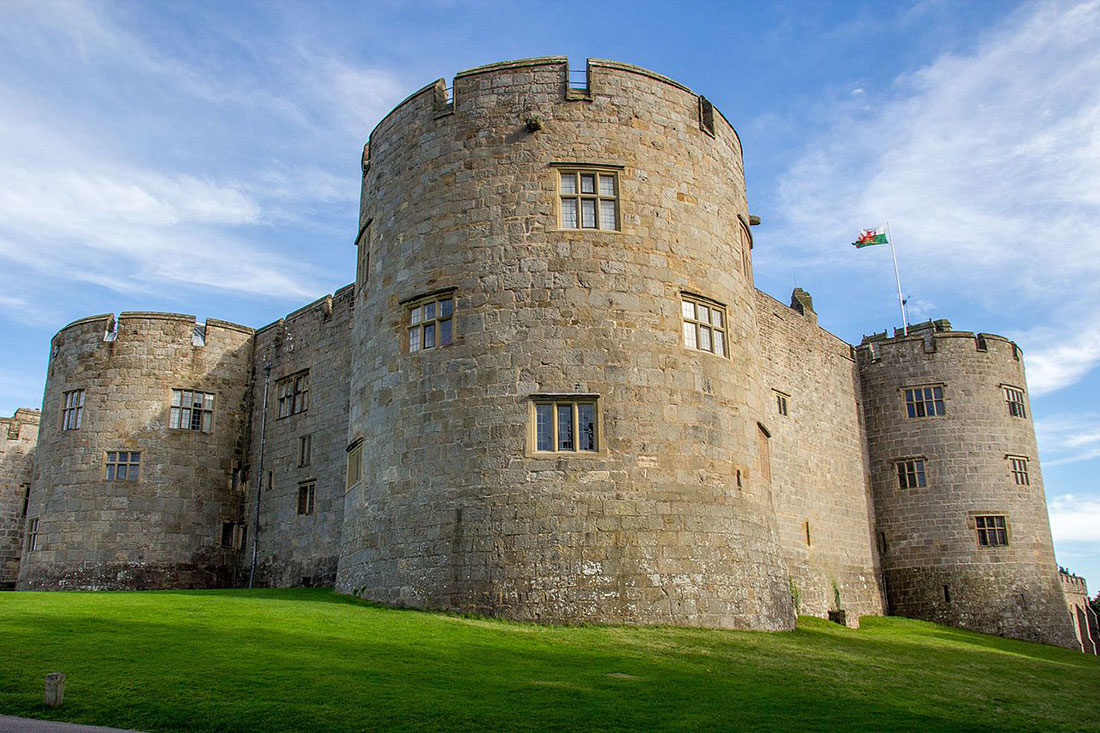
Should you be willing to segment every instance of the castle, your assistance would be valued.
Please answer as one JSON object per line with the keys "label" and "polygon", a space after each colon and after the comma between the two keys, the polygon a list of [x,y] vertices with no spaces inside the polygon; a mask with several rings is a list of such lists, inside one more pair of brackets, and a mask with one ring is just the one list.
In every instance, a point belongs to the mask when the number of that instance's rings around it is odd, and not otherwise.
{"label": "castle", "polygon": [[944,320],[868,337],[855,348],[819,327],[810,295],[796,289],[789,307],[754,288],[751,227],[738,134],[712,103],[677,82],[638,67],[592,58],[584,80],[572,84],[565,57],[547,57],[481,66],[415,92],[376,125],[364,150],[356,282],[259,329],[177,314],[136,312],[88,317],[65,326],[52,340],[42,413],[22,409],[6,422],[0,476],[0,581],[24,590],[321,585],[390,605],[467,611],[532,621],[690,625],[769,630],[791,629],[799,612],[855,623],[861,615],[890,613],[1095,652],[1095,616],[1068,611],[1088,591],[1060,573],[1055,562],[1020,349],[1000,336],[953,331]]}

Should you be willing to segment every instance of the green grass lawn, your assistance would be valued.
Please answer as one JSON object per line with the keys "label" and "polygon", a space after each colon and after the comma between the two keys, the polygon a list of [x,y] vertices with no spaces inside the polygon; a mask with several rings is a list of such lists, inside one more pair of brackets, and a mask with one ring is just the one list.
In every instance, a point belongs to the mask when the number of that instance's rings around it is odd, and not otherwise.
{"label": "green grass lawn", "polygon": [[[798,631],[786,633],[735,632],[661,627],[549,627],[380,608],[319,589],[116,593],[0,593],[0,713],[140,729],[241,730],[353,730],[389,728],[531,729],[716,728],[881,730],[885,729],[1092,730],[1100,729],[1100,660],[1078,653],[895,618],[865,618],[861,630],[846,629],[815,618],[800,618]],[[67,673],[64,707],[50,712],[42,706],[43,677],[54,670]]]}

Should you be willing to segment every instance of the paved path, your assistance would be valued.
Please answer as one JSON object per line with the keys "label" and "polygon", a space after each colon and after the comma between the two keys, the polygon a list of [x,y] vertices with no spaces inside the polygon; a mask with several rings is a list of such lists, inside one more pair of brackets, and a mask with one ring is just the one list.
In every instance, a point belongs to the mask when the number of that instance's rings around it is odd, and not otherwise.
{"label": "paved path", "polygon": [[0,733],[128,733],[122,729],[57,722],[14,717],[0,715]]}

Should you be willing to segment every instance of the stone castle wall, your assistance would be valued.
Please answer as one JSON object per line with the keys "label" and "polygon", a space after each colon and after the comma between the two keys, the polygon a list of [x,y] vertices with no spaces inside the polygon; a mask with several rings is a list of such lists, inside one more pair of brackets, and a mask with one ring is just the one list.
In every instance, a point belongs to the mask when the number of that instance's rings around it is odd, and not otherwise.
{"label": "stone castle wall", "polygon": [[36,410],[18,408],[10,418],[0,418],[0,589],[11,588],[15,585],[23,547],[27,500],[33,470],[34,454],[37,441],[40,413]]}
{"label": "stone castle wall", "polygon": [[1084,578],[1063,571],[1059,573],[1063,592],[1079,647],[1084,653],[1093,654],[1100,654],[1100,625],[1096,614],[1090,606],[1087,586]]}
{"label": "stone castle wall", "polygon": [[[257,331],[253,368],[254,379],[249,464],[253,469],[246,495],[245,518],[250,527],[254,525],[257,482],[260,478],[260,449],[264,452],[258,533],[253,534],[259,543],[256,582],[261,585],[290,586],[334,585],[340,546],[345,485],[349,350],[355,287],[347,286]],[[279,418],[278,402],[279,386],[285,379],[308,373],[310,399],[307,410]],[[271,365],[266,432],[263,428],[263,389],[265,365]],[[242,554],[242,578],[248,573],[251,557],[251,538]],[[314,487],[312,503],[300,495]],[[308,455],[303,455],[303,439],[308,440]]]}
{"label": "stone castle wall", "polygon": [[[739,139],[727,122],[711,110],[713,133],[701,129],[702,100],[682,86],[646,71],[610,62],[589,61],[588,90],[568,90],[565,58],[547,58],[477,68],[455,77],[453,106],[445,104],[442,81],[414,95],[385,118],[371,136],[363,190],[365,300],[357,306],[353,339],[349,442],[362,440],[364,480],[349,491],[337,589],[390,604],[459,609],[532,620],[654,623],[771,629],[791,629],[794,618],[767,479],[736,487],[736,470],[761,475],[759,367],[753,287],[742,266],[746,204]],[[595,167],[619,175],[621,231],[560,230],[557,209],[559,170]],[[600,446],[597,452],[540,453],[531,446],[533,400],[598,401]],[[694,293],[726,306],[732,359],[689,349],[681,342],[681,294]],[[407,301],[445,289],[453,294],[455,341],[451,346],[407,353]]]}
{"label": "stone castle wall", "polygon": [[[1003,386],[1027,391],[1022,357],[1016,344],[997,336],[935,330],[930,327],[890,339],[871,340],[857,349],[863,391],[872,480],[889,612],[1000,635],[1073,647],[1077,643],[1068,617],[1055,561],[1029,402],[1024,417],[1010,416]],[[904,388],[934,384],[942,388],[944,415],[909,418]],[[978,516],[1007,516],[1007,546],[980,546],[976,524]],[[905,458],[924,460],[926,487],[900,488],[896,462]],[[1029,485],[1016,485],[1007,456],[1016,456],[1028,459]]]}
{"label": "stone castle wall", "polygon": [[[240,497],[232,491],[232,473],[240,464],[252,353],[252,329],[210,319],[205,325],[205,342],[196,334],[195,317],[171,314],[122,313],[116,323],[111,315],[91,317],[66,326],[52,340],[28,519],[38,519],[38,549],[24,553],[18,580],[18,588],[85,589],[203,587],[229,585],[232,580],[233,550],[221,547],[222,522],[240,516]],[[167,429],[173,389],[199,390],[216,395],[211,432]],[[137,480],[107,480],[107,453],[140,453]],[[78,429],[62,430],[64,393],[84,389],[83,414]]]}
{"label": "stone castle wall", "polygon": [[[813,310],[797,311],[757,291],[757,305],[767,401],[766,425],[771,433],[771,456],[775,507],[784,557],[802,613],[824,617],[831,610],[845,610],[848,623],[857,623],[861,615],[880,615],[885,611],[880,571],[874,544],[874,520],[860,402],[859,374],[850,345],[817,326]],[[787,415],[780,412],[779,396],[785,399]]]}

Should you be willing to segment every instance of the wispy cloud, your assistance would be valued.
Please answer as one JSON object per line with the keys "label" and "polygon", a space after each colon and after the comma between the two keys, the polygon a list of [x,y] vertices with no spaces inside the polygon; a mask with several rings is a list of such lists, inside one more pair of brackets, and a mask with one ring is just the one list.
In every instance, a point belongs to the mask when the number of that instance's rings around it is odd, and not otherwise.
{"label": "wispy cloud", "polygon": [[[781,216],[760,253],[761,267],[789,268],[791,262],[824,264],[862,275],[882,264],[870,253],[838,263],[837,247],[861,228],[888,218],[900,243],[907,288],[914,301],[969,302],[991,311],[1011,310],[1023,332],[1036,337],[1025,342],[1033,391],[1039,395],[1071,384],[1100,364],[1100,337],[1077,337],[1083,331],[1100,332],[1100,318],[1082,324],[1080,314],[1091,312],[1100,273],[1100,237],[1093,232],[1100,215],[1100,55],[1100,2],[1029,4],[988,33],[969,55],[944,55],[922,69],[902,77],[868,107],[868,95],[852,94],[832,109],[833,121],[822,139],[814,139],[780,184]],[[1035,335],[1039,320],[1062,324]]]}
{"label": "wispy cloud", "polygon": [[1094,552],[1100,552],[1100,498],[1080,497],[1069,493],[1053,498],[1048,504],[1053,538],[1058,542],[1084,543],[1091,546]]}
{"label": "wispy cloud", "polygon": [[1044,464],[1049,467],[1100,458],[1100,412],[1091,411],[1071,414],[1058,414],[1037,419],[1035,425],[1037,439],[1044,458]]}
{"label": "wispy cloud", "polygon": [[279,228],[293,228],[297,237],[332,237],[333,210],[342,210],[352,233],[358,190],[346,172],[356,170],[358,151],[372,124],[397,100],[402,86],[385,70],[362,68],[294,41],[299,29],[287,29],[282,39],[255,35],[243,53],[243,40],[220,36],[214,27],[205,43],[182,47],[157,42],[140,23],[141,9],[74,2],[17,4],[0,9],[0,61],[15,71],[0,81],[0,262],[18,263],[35,277],[97,284],[120,293],[140,294],[213,290],[281,299],[312,297],[347,274],[327,274],[299,257],[302,242],[279,241]]}

